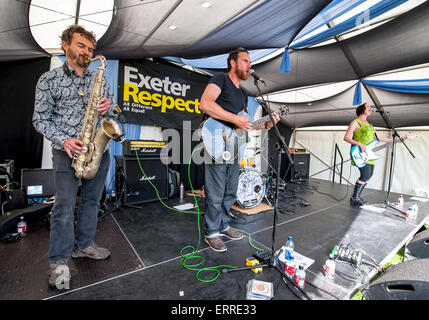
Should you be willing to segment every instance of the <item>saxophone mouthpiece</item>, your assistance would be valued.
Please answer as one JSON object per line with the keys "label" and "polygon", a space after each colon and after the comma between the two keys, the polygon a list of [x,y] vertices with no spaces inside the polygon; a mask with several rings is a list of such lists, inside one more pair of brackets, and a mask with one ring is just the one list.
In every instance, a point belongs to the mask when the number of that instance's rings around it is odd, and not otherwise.
{"label": "saxophone mouthpiece", "polygon": [[83,60],[84,58],[84,63],[87,65],[89,65],[92,60],[89,56],[84,56]]}

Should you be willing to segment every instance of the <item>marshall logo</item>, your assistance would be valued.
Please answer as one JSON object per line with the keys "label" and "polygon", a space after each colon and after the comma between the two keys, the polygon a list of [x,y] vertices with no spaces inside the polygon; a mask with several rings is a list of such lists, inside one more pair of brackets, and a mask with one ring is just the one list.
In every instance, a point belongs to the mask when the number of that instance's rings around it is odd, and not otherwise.
{"label": "marshall logo", "polygon": [[153,153],[159,151],[156,149],[152,149],[144,148],[138,149],[140,148],[135,148],[132,150],[137,150],[141,152],[142,153]]}
{"label": "marshall logo", "polygon": [[155,180],[156,176],[154,175],[149,177],[142,176],[140,179],[140,181],[153,180]]}

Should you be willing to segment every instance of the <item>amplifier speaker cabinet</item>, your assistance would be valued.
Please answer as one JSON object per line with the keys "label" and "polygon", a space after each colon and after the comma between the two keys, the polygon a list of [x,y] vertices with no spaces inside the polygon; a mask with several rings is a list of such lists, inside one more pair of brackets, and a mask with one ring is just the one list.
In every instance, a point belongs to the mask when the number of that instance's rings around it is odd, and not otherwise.
{"label": "amplifier speaker cabinet", "polygon": [[290,162],[286,154],[282,152],[282,160],[280,173],[283,180],[287,181],[291,181],[308,180],[309,178],[309,174],[310,154],[294,153],[291,154],[294,165],[289,167]]}
{"label": "amplifier speaker cabinet", "polygon": [[[117,196],[122,193],[122,204],[129,205],[158,201],[161,197],[162,200],[168,199],[168,170],[167,161],[162,162],[160,157],[145,157],[137,159],[136,157],[122,157],[116,156],[116,180],[115,187]],[[145,174],[140,170],[139,161]],[[160,197],[158,198],[156,191],[153,186],[155,186]]]}

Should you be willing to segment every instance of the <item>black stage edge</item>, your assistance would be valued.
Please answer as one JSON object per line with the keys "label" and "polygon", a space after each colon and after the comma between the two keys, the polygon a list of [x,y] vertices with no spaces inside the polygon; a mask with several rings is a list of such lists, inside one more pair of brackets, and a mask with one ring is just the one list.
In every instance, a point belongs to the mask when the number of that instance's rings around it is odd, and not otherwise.
{"label": "black stage edge", "polygon": [[[197,214],[174,212],[157,201],[143,204],[141,209],[126,208],[127,213],[133,220],[119,210],[101,220],[95,241],[112,252],[111,257],[105,261],[71,260],[71,267],[76,273],[72,279],[70,291],[63,291],[47,288],[47,254],[50,232],[46,229],[30,230],[27,236],[17,243],[0,244],[0,299],[12,300],[16,299],[35,300],[43,299],[66,300],[169,300],[167,306],[174,306],[178,302],[188,306],[205,303],[192,300],[241,301],[246,305],[254,302],[246,300],[246,285],[249,280],[254,279],[273,282],[275,300],[300,300],[287,286],[277,271],[269,268],[258,274],[248,271],[223,273],[213,282],[201,282],[196,279],[196,271],[186,269],[180,263],[180,251],[186,246],[198,246]],[[356,208],[348,205],[352,188],[325,180],[311,179],[307,181],[288,183],[286,190],[281,190],[275,242],[278,250],[284,243],[289,235],[293,236],[297,252],[315,260],[307,271],[307,284],[304,289],[312,300],[348,300],[362,284],[336,276],[334,280],[327,280],[323,275],[323,265],[334,246],[340,243],[349,243],[358,248],[362,248],[381,264],[385,264],[424,224],[428,217],[428,204],[419,201],[419,212],[417,220],[412,224],[389,209],[382,213]],[[205,259],[199,268],[226,265],[244,268],[246,259],[256,252],[246,237],[238,241],[226,241],[228,252],[218,253],[211,250],[201,238],[197,254]],[[271,250],[273,210],[253,215],[237,214],[232,222],[233,227],[250,233],[254,245],[265,250]],[[383,203],[386,193],[366,188],[361,196],[371,203]],[[203,236],[204,216],[204,199],[199,198],[201,236]],[[204,280],[211,280],[216,274],[212,272],[200,272],[199,277]],[[337,268],[345,274],[353,272],[348,265],[337,263]],[[170,206],[181,204],[176,198],[163,201]],[[366,271],[369,280],[375,273],[375,269],[369,266]],[[395,202],[400,194],[390,193],[391,202]],[[405,209],[411,203],[410,196],[405,195]],[[185,197],[185,202],[192,203],[193,197]],[[199,258],[187,263],[200,263]]]}

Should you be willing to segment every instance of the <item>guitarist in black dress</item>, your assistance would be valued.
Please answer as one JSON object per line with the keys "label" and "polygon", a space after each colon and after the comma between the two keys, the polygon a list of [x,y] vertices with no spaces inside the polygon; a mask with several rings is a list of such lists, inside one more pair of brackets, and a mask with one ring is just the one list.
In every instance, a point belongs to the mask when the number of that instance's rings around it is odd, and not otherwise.
{"label": "guitarist in black dress", "polygon": [[[202,96],[199,108],[209,116],[215,119],[229,123],[233,126],[244,130],[257,129],[269,129],[273,127],[273,123],[269,121],[253,129],[247,116],[237,114],[247,108],[247,93],[240,86],[240,81],[248,79],[251,66],[251,61],[247,50],[243,48],[237,48],[229,54],[227,61],[228,67],[228,73],[216,73],[209,82]],[[223,237],[233,240],[239,240],[243,237],[242,233],[234,230],[229,226],[230,218],[230,209],[236,200],[239,175],[238,157],[227,163],[215,163],[211,160],[205,162],[205,185],[206,207],[205,217],[206,221],[205,236],[205,241],[214,251],[223,252],[227,250]],[[274,119],[277,123],[280,119],[278,115],[274,114]]]}
{"label": "guitarist in black dress", "polygon": [[[356,112],[357,118],[350,123],[344,137],[344,140],[352,145],[356,145],[359,146],[362,152],[366,152],[366,146],[375,139],[376,139],[382,142],[392,142],[392,139],[384,138],[377,138],[377,136],[374,127],[368,122],[367,117],[371,115],[372,111],[371,106],[367,103],[363,103],[356,108]],[[373,177],[375,160],[369,160],[363,167],[359,168],[360,172],[360,176],[357,180],[354,187],[353,193],[350,200],[350,203],[355,206],[360,206],[368,204],[368,202],[363,200],[360,196],[363,190],[372,176]],[[351,165],[355,166],[353,160]]]}

